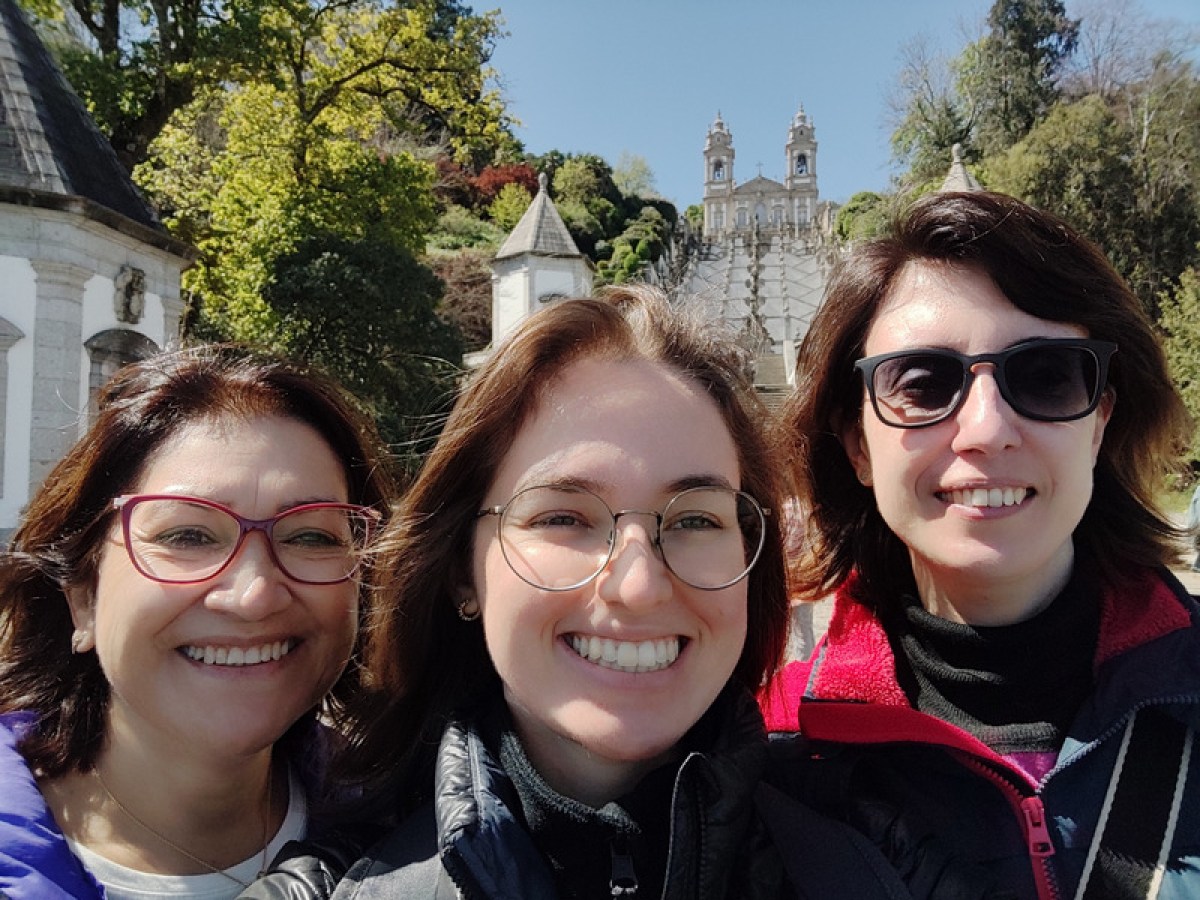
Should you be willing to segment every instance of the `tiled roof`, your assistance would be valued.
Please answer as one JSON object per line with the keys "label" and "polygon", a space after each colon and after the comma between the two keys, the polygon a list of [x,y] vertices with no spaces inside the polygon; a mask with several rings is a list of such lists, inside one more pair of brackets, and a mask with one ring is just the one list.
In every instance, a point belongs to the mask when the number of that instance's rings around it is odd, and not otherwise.
{"label": "tiled roof", "polygon": [[549,257],[578,257],[582,256],[548,194],[546,177],[543,172],[539,177],[539,191],[530,206],[502,245],[495,258],[504,259],[525,254]]}
{"label": "tiled roof", "polygon": [[0,192],[9,197],[18,195],[36,204],[38,196],[81,197],[142,226],[161,232],[165,231],[149,202],[138,191],[107,140],[102,135],[14,0],[0,0]]}

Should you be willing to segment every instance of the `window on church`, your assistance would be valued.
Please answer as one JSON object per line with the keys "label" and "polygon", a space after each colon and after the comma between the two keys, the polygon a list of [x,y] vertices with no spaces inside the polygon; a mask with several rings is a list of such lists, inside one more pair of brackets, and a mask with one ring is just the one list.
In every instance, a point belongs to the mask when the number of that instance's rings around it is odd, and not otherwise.
{"label": "window on church", "polygon": [[723,208],[718,208],[713,211],[713,225],[715,229],[723,229],[725,226],[725,212]]}
{"label": "window on church", "polygon": [[738,210],[737,215],[737,227],[746,227],[749,223],[748,209],[743,208]]}
{"label": "window on church", "polygon": [[797,154],[795,161],[795,174],[800,175],[806,175],[808,172],[808,162],[806,154]]}
{"label": "window on church", "polygon": [[725,172],[723,161],[717,160],[713,166],[713,181],[719,181],[724,180]]}

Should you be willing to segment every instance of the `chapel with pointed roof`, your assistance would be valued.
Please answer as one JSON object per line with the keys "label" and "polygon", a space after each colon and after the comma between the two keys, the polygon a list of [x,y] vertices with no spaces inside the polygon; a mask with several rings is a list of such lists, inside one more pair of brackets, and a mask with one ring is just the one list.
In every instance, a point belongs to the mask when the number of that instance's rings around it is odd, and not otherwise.
{"label": "chapel with pointed roof", "polygon": [[507,237],[492,261],[492,342],[489,347],[466,355],[463,362],[468,368],[483,364],[495,346],[529,315],[556,299],[590,294],[593,286],[593,265],[577,247],[549,194],[547,174],[539,173],[539,191],[518,223]]}

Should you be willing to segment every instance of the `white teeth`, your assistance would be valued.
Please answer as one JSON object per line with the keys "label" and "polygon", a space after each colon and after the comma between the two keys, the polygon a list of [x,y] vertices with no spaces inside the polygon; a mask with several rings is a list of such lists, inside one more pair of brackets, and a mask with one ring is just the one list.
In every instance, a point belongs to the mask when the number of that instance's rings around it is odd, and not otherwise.
{"label": "white teeth", "polygon": [[603,667],[634,673],[650,672],[669,667],[677,659],[680,647],[680,638],[676,637],[638,642],[615,641],[611,639],[573,634],[570,639],[571,646],[580,657]]}
{"label": "white teeth", "polygon": [[278,641],[244,649],[236,647],[194,646],[190,645],[183,648],[185,655],[191,659],[206,665],[229,666],[249,666],[278,660],[289,653],[294,643],[290,640]]}
{"label": "white teeth", "polygon": [[651,641],[645,641],[637,646],[637,664],[640,670],[645,670],[657,667],[655,644]]}
{"label": "white teeth", "polygon": [[636,668],[638,664],[639,656],[639,645],[628,642],[620,642],[617,648],[617,664],[619,668],[625,669]]}
{"label": "white teeth", "polygon": [[1004,488],[980,488],[948,491],[942,495],[955,504],[983,508],[997,508],[1018,505],[1026,498],[1028,491],[1026,487],[1006,487]]}

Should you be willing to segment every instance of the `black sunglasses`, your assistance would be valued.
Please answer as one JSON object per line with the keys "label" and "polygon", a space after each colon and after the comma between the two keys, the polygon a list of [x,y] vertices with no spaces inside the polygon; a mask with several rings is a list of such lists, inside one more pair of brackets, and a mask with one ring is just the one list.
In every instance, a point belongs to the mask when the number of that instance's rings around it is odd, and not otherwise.
{"label": "black sunglasses", "polygon": [[855,369],[862,373],[876,416],[886,425],[901,428],[917,428],[933,425],[953,415],[966,399],[978,365],[992,364],[1000,394],[1013,410],[1027,419],[1050,422],[1070,421],[1084,417],[1096,408],[1106,386],[1108,364],[1118,345],[1102,340],[1035,338],[998,352],[971,356],[940,348],[909,349],[865,358],[855,362]]}

